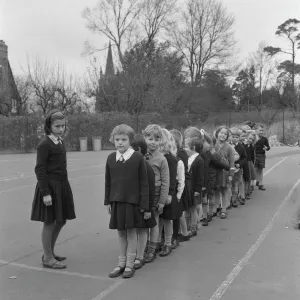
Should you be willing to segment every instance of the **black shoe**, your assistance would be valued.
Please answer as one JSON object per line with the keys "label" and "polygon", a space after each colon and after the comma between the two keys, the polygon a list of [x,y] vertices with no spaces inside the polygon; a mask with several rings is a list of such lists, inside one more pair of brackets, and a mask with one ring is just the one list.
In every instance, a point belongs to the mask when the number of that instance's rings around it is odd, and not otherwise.
{"label": "black shoe", "polygon": [[161,257],[165,257],[171,254],[172,250],[173,249],[169,246],[165,245],[164,246],[162,250],[159,254]]}
{"label": "black shoe", "polygon": [[264,190],[262,191],[266,190],[264,186],[263,185],[259,185],[259,190]]}
{"label": "black shoe", "polygon": [[259,186],[259,182],[256,182],[256,186],[260,187]]}
{"label": "black shoe", "polygon": [[237,201],[233,201],[232,203],[232,207],[236,208],[237,206],[238,208],[238,204]]}
{"label": "black shoe", "polygon": [[173,239],[172,242],[172,246],[171,244],[172,250],[175,250],[179,245],[179,243],[178,239]]}
{"label": "black shoe", "polygon": [[190,236],[189,235],[185,236],[184,235],[180,235],[178,238],[178,241],[181,242],[185,242],[190,240]]}
{"label": "black shoe", "polygon": [[109,273],[109,277],[111,278],[115,278],[120,276],[124,273],[125,267],[120,267],[119,265],[116,269]]}
{"label": "black shoe", "polygon": [[203,218],[202,225],[203,226],[208,226],[208,223],[207,218]]}
{"label": "black shoe", "polygon": [[208,223],[212,221],[213,215],[209,214],[208,213],[207,220]]}
{"label": "black shoe", "polygon": [[242,198],[240,201],[241,206],[242,205],[245,205],[245,199]]}
{"label": "black shoe", "polygon": [[128,278],[132,278],[133,277],[135,272],[135,268],[125,267],[130,269],[130,271],[125,271],[123,272],[123,276],[121,277],[128,279]]}

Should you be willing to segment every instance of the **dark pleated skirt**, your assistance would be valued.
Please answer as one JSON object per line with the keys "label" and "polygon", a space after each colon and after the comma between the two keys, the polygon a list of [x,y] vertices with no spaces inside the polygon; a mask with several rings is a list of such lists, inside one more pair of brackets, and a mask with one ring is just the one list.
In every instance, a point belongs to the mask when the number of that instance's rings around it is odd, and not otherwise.
{"label": "dark pleated skirt", "polygon": [[255,154],[255,167],[263,169],[264,167],[265,169],[265,165],[266,155],[264,154]]}
{"label": "dark pleated skirt", "polygon": [[182,212],[182,204],[181,199],[179,202],[176,195],[176,194],[172,196],[172,200],[170,204],[164,206],[163,212],[160,216],[160,218],[168,220],[175,220],[179,218],[181,216]]}
{"label": "dark pleated skirt", "polygon": [[256,180],[256,177],[254,165],[252,161],[248,161],[249,167],[250,176],[250,180]]}
{"label": "dark pleated skirt", "polygon": [[144,217],[144,213],[141,212],[138,206],[139,205],[129,203],[119,202],[112,202],[111,207],[111,216],[109,226],[110,229],[124,230],[138,228],[144,228],[146,227]]}
{"label": "dark pleated skirt", "polygon": [[37,221],[50,223],[55,221],[58,222],[63,222],[66,220],[71,220],[76,218],[72,191],[68,180],[60,181],[48,179],[48,185],[50,190],[50,194],[52,198],[52,206],[46,206],[43,202],[43,197],[38,183],[36,187],[32,206],[31,219],[33,221]]}
{"label": "dark pleated skirt", "polygon": [[[194,197],[192,193],[192,184],[191,179],[187,179],[185,183],[185,188],[186,192],[185,192],[187,199],[187,206],[188,206],[187,208],[189,208],[193,206],[194,206],[195,202],[194,201]],[[186,211],[188,209],[185,209],[185,210]]]}

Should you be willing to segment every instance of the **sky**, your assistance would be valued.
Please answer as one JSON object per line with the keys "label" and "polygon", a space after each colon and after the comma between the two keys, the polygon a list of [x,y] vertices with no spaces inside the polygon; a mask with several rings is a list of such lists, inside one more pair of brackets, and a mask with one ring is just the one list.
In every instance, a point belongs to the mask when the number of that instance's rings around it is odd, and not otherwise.
{"label": "sky", "polygon": [[[8,45],[9,61],[15,75],[21,75],[26,65],[26,57],[42,57],[48,60],[62,63],[66,66],[67,70],[80,76],[86,72],[88,59],[82,56],[85,41],[88,40],[100,47],[109,41],[103,36],[91,34],[85,27],[85,22],[81,15],[85,6],[94,7],[98,0],[53,0],[49,1],[33,0],[0,0],[0,38]],[[276,28],[290,17],[300,19],[300,0],[222,0],[228,11],[234,15],[236,19],[234,27],[238,44],[239,55],[237,59],[241,60],[257,49],[258,45],[261,41],[266,41],[268,45],[288,46],[281,39],[275,36]],[[105,63],[106,53],[102,53],[102,62]]]}

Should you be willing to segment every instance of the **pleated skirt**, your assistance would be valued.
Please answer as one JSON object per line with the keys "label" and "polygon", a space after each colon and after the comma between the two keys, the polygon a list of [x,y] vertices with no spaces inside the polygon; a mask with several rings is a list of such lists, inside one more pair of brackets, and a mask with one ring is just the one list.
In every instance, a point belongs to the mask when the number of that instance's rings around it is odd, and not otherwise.
{"label": "pleated skirt", "polygon": [[76,218],[72,191],[68,180],[60,181],[48,179],[48,185],[50,190],[50,194],[52,199],[52,205],[46,206],[43,201],[43,196],[40,189],[39,184],[37,183],[35,191],[32,205],[31,218],[32,221],[37,221],[49,223],[56,221],[57,222],[63,222],[67,220],[71,220]]}
{"label": "pleated skirt", "polygon": [[146,223],[144,219],[144,213],[141,212],[138,206],[139,205],[129,203],[119,202],[112,202],[111,207],[111,214],[109,226],[110,229],[123,230],[138,228],[147,228]]}

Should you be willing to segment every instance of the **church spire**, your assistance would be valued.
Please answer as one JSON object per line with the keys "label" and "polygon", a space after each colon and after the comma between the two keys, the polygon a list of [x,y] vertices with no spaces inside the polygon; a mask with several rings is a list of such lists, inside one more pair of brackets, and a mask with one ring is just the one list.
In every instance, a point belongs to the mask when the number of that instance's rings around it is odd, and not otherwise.
{"label": "church spire", "polygon": [[115,72],[114,71],[114,67],[112,54],[111,43],[110,41],[109,44],[107,59],[106,64],[105,76],[108,77],[113,76]]}

